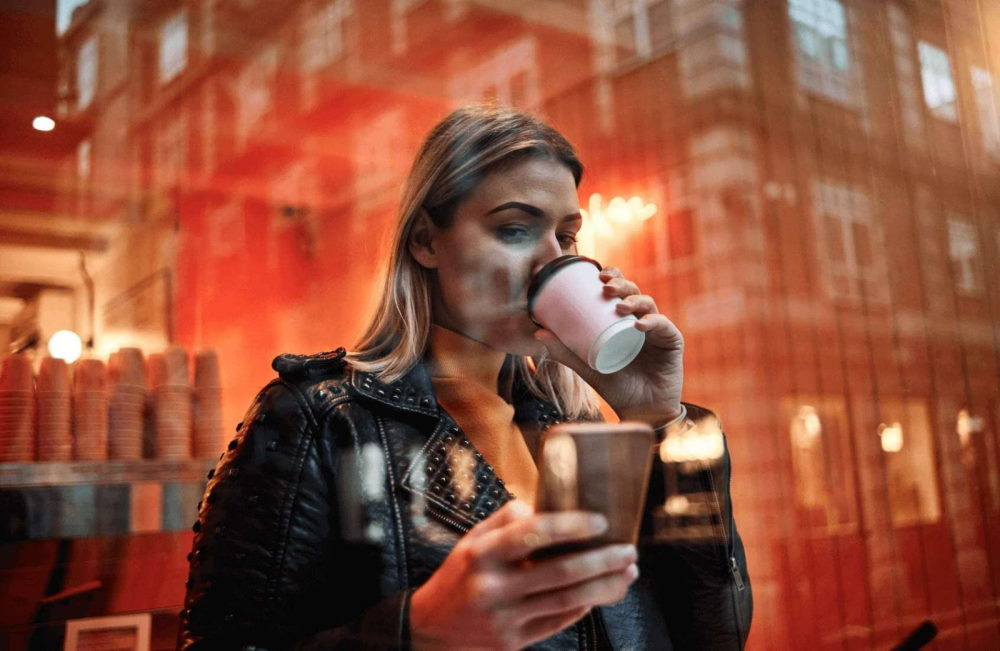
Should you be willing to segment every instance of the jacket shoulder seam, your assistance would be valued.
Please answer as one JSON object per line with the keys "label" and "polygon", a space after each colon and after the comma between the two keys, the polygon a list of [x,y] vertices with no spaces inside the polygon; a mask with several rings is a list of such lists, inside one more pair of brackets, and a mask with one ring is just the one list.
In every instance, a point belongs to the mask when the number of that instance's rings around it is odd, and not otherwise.
{"label": "jacket shoulder seam", "polygon": [[313,410],[299,388],[282,379],[277,379],[268,386],[282,384],[296,400],[300,413],[304,416],[305,420],[302,438],[296,450],[292,477],[283,499],[280,514],[278,547],[265,588],[265,597],[266,603],[272,604],[277,594],[277,587],[286,555],[291,528],[291,517],[301,484],[305,458],[309,449],[316,439],[317,423]]}

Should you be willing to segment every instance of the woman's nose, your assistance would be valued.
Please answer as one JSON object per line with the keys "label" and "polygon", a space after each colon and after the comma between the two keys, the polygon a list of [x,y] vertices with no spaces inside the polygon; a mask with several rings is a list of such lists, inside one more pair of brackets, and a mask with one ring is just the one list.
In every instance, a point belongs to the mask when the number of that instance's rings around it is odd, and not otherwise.
{"label": "woman's nose", "polygon": [[532,270],[533,274],[537,273],[545,264],[565,254],[555,233],[550,233],[540,243],[535,258]]}

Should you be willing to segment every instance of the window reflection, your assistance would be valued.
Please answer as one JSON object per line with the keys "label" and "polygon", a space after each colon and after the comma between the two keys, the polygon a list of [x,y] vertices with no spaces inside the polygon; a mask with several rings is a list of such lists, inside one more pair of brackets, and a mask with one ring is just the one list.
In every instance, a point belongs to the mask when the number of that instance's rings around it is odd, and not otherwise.
{"label": "window reflection", "polygon": [[948,245],[949,256],[951,260],[955,285],[959,292],[967,296],[979,296],[982,290],[980,275],[978,268],[979,249],[978,240],[973,224],[966,219],[952,212],[947,221]]}
{"label": "window reflection", "polygon": [[801,519],[806,529],[827,534],[839,534],[854,530],[857,525],[857,511],[854,473],[846,405],[844,399],[815,397],[786,398],[784,405],[788,420],[797,507]]}
{"label": "window reflection", "polygon": [[76,67],[76,94],[77,98],[76,109],[81,110],[87,108],[93,100],[96,92],[98,72],[98,35],[92,35],[84,41],[77,52]]}
{"label": "window reflection", "polygon": [[974,90],[976,108],[978,115],[982,146],[985,152],[995,159],[1000,159],[1000,114],[997,107],[997,87],[990,71],[979,66],[971,66],[971,77]]}
{"label": "window reflection", "polygon": [[159,78],[162,83],[166,83],[175,77],[183,70],[187,63],[188,37],[188,20],[186,11],[181,11],[164,21],[159,30],[159,49],[158,68]]}
{"label": "window reflection", "polygon": [[885,420],[879,424],[877,432],[884,454],[883,458],[886,466],[886,480],[893,524],[897,526],[936,522],[942,517],[935,470],[936,464],[932,429],[927,404],[921,400],[887,400],[880,402],[879,409]]}
{"label": "window reflection", "polygon": [[[133,345],[152,355],[170,344],[218,346],[223,362],[227,431],[271,373],[269,361],[278,352],[312,352],[350,343],[371,293],[381,244],[421,134],[457,103],[488,100],[537,111],[570,137],[588,167],[579,194],[582,209],[607,218],[580,231],[580,251],[624,268],[687,338],[685,397],[722,415],[734,464],[734,504],[748,547],[758,605],[750,648],[891,648],[908,625],[927,617],[942,626],[942,647],[995,648],[1000,486],[997,301],[1000,252],[997,3],[950,0],[550,0],[505,3],[462,0],[194,0],[190,1],[58,0],[48,30],[52,46],[31,56],[31,112],[9,119],[0,162],[0,343],[4,351],[45,344],[61,328],[79,333],[84,359]],[[191,527],[188,490],[144,478],[133,485],[127,520],[148,538]],[[103,489],[85,486],[71,498],[30,497],[62,522],[41,528],[42,536],[90,535]],[[710,512],[704,494],[665,497],[661,524]],[[671,439],[671,464],[719,454],[720,438]],[[36,115],[55,116],[55,131],[25,133]],[[81,268],[81,250],[95,288],[89,295]],[[419,525],[426,505],[417,500],[410,514]]]}
{"label": "window reflection", "polygon": [[825,285],[830,295],[835,298],[860,299],[863,295],[869,300],[885,301],[888,297],[883,266],[886,252],[880,248],[875,249],[876,244],[881,242],[878,226],[873,217],[867,195],[857,188],[831,180],[818,180],[813,183],[813,210],[818,219],[820,239],[816,242],[823,264]]}
{"label": "window reflection", "polygon": [[958,120],[956,101],[956,90],[951,71],[949,56],[944,50],[927,42],[921,41],[918,45],[922,81],[925,101],[928,108],[935,117],[954,122]]}
{"label": "window reflection", "polygon": [[856,102],[856,87],[853,83],[848,42],[847,16],[843,4],[838,0],[789,0],[788,11],[794,29],[798,82],[803,88],[842,103],[851,104]]}

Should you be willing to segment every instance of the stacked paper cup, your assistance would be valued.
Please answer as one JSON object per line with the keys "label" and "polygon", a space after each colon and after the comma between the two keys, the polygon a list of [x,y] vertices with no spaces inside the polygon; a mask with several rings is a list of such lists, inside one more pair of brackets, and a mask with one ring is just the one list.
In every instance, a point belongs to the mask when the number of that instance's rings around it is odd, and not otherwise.
{"label": "stacked paper cup", "polygon": [[222,422],[221,383],[218,355],[214,350],[205,350],[197,354],[195,358],[194,405],[194,417],[193,448],[195,457],[210,457],[218,454],[221,443]]}
{"label": "stacked paper cup", "polygon": [[169,460],[190,459],[191,405],[191,390],[188,378],[188,359],[186,350],[182,347],[175,346],[168,348],[163,355],[150,355],[150,372],[155,398],[155,449],[157,458]]}
{"label": "stacked paper cup", "polygon": [[38,460],[44,462],[71,461],[73,456],[71,398],[68,366],[64,360],[49,357],[42,360],[37,380],[36,405]]}
{"label": "stacked paper cup", "polygon": [[113,460],[138,460],[142,458],[143,440],[144,410],[147,396],[147,384],[143,357],[139,348],[123,348],[111,356],[109,363],[111,386],[109,401],[109,458]]}
{"label": "stacked paper cup", "polygon": [[35,457],[34,415],[34,381],[30,359],[22,354],[13,354],[4,359],[0,376],[0,462],[32,462]]}
{"label": "stacked paper cup", "polygon": [[73,403],[75,458],[81,461],[98,461],[107,459],[108,410],[107,372],[103,361],[92,359],[78,361],[74,372]]}

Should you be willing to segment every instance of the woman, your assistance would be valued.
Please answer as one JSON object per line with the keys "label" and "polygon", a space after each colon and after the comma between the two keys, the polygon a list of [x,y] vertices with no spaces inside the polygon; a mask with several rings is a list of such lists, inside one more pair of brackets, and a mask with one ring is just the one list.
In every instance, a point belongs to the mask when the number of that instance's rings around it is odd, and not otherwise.
{"label": "woman", "polygon": [[[728,496],[728,459],[700,479],[718,503],[718,540],[635,549],[632,545],[609,545],[539,561],[524,560],[538,548],[597,537],[608,525],[600,515],[578,512],[535,514],[531,506],[537,473],[532,456],[540,432],[557,421],[599,419],[595,391],[624,419],[646,421],[661,428],[682,420],[682,336],[651,299],[613,268],[602,271],[605,294],[623,299],[618,311],[636,316],[647,341],[638,358],[623,370],[606,376],[591,371],[549,332],[537,329],[526,313],[526,292],[530,275],[552,258],[574,252],[581,221],[576,192],[583,169],[570,144],[550,126],[506,108],[468,108],[455,111],[432,130],[418,155],[408,179],[380,306],[356,349],[309,356],[282,355],[273,362],[280,376],[261,391],[210,479],[197,521],[180,641],[181,649],[386,647],[443,648],[740,648],[747,634],[751,603],[742,545],[733,525]],[[710,416],[709,412],[687,404],[688,416]]]}

